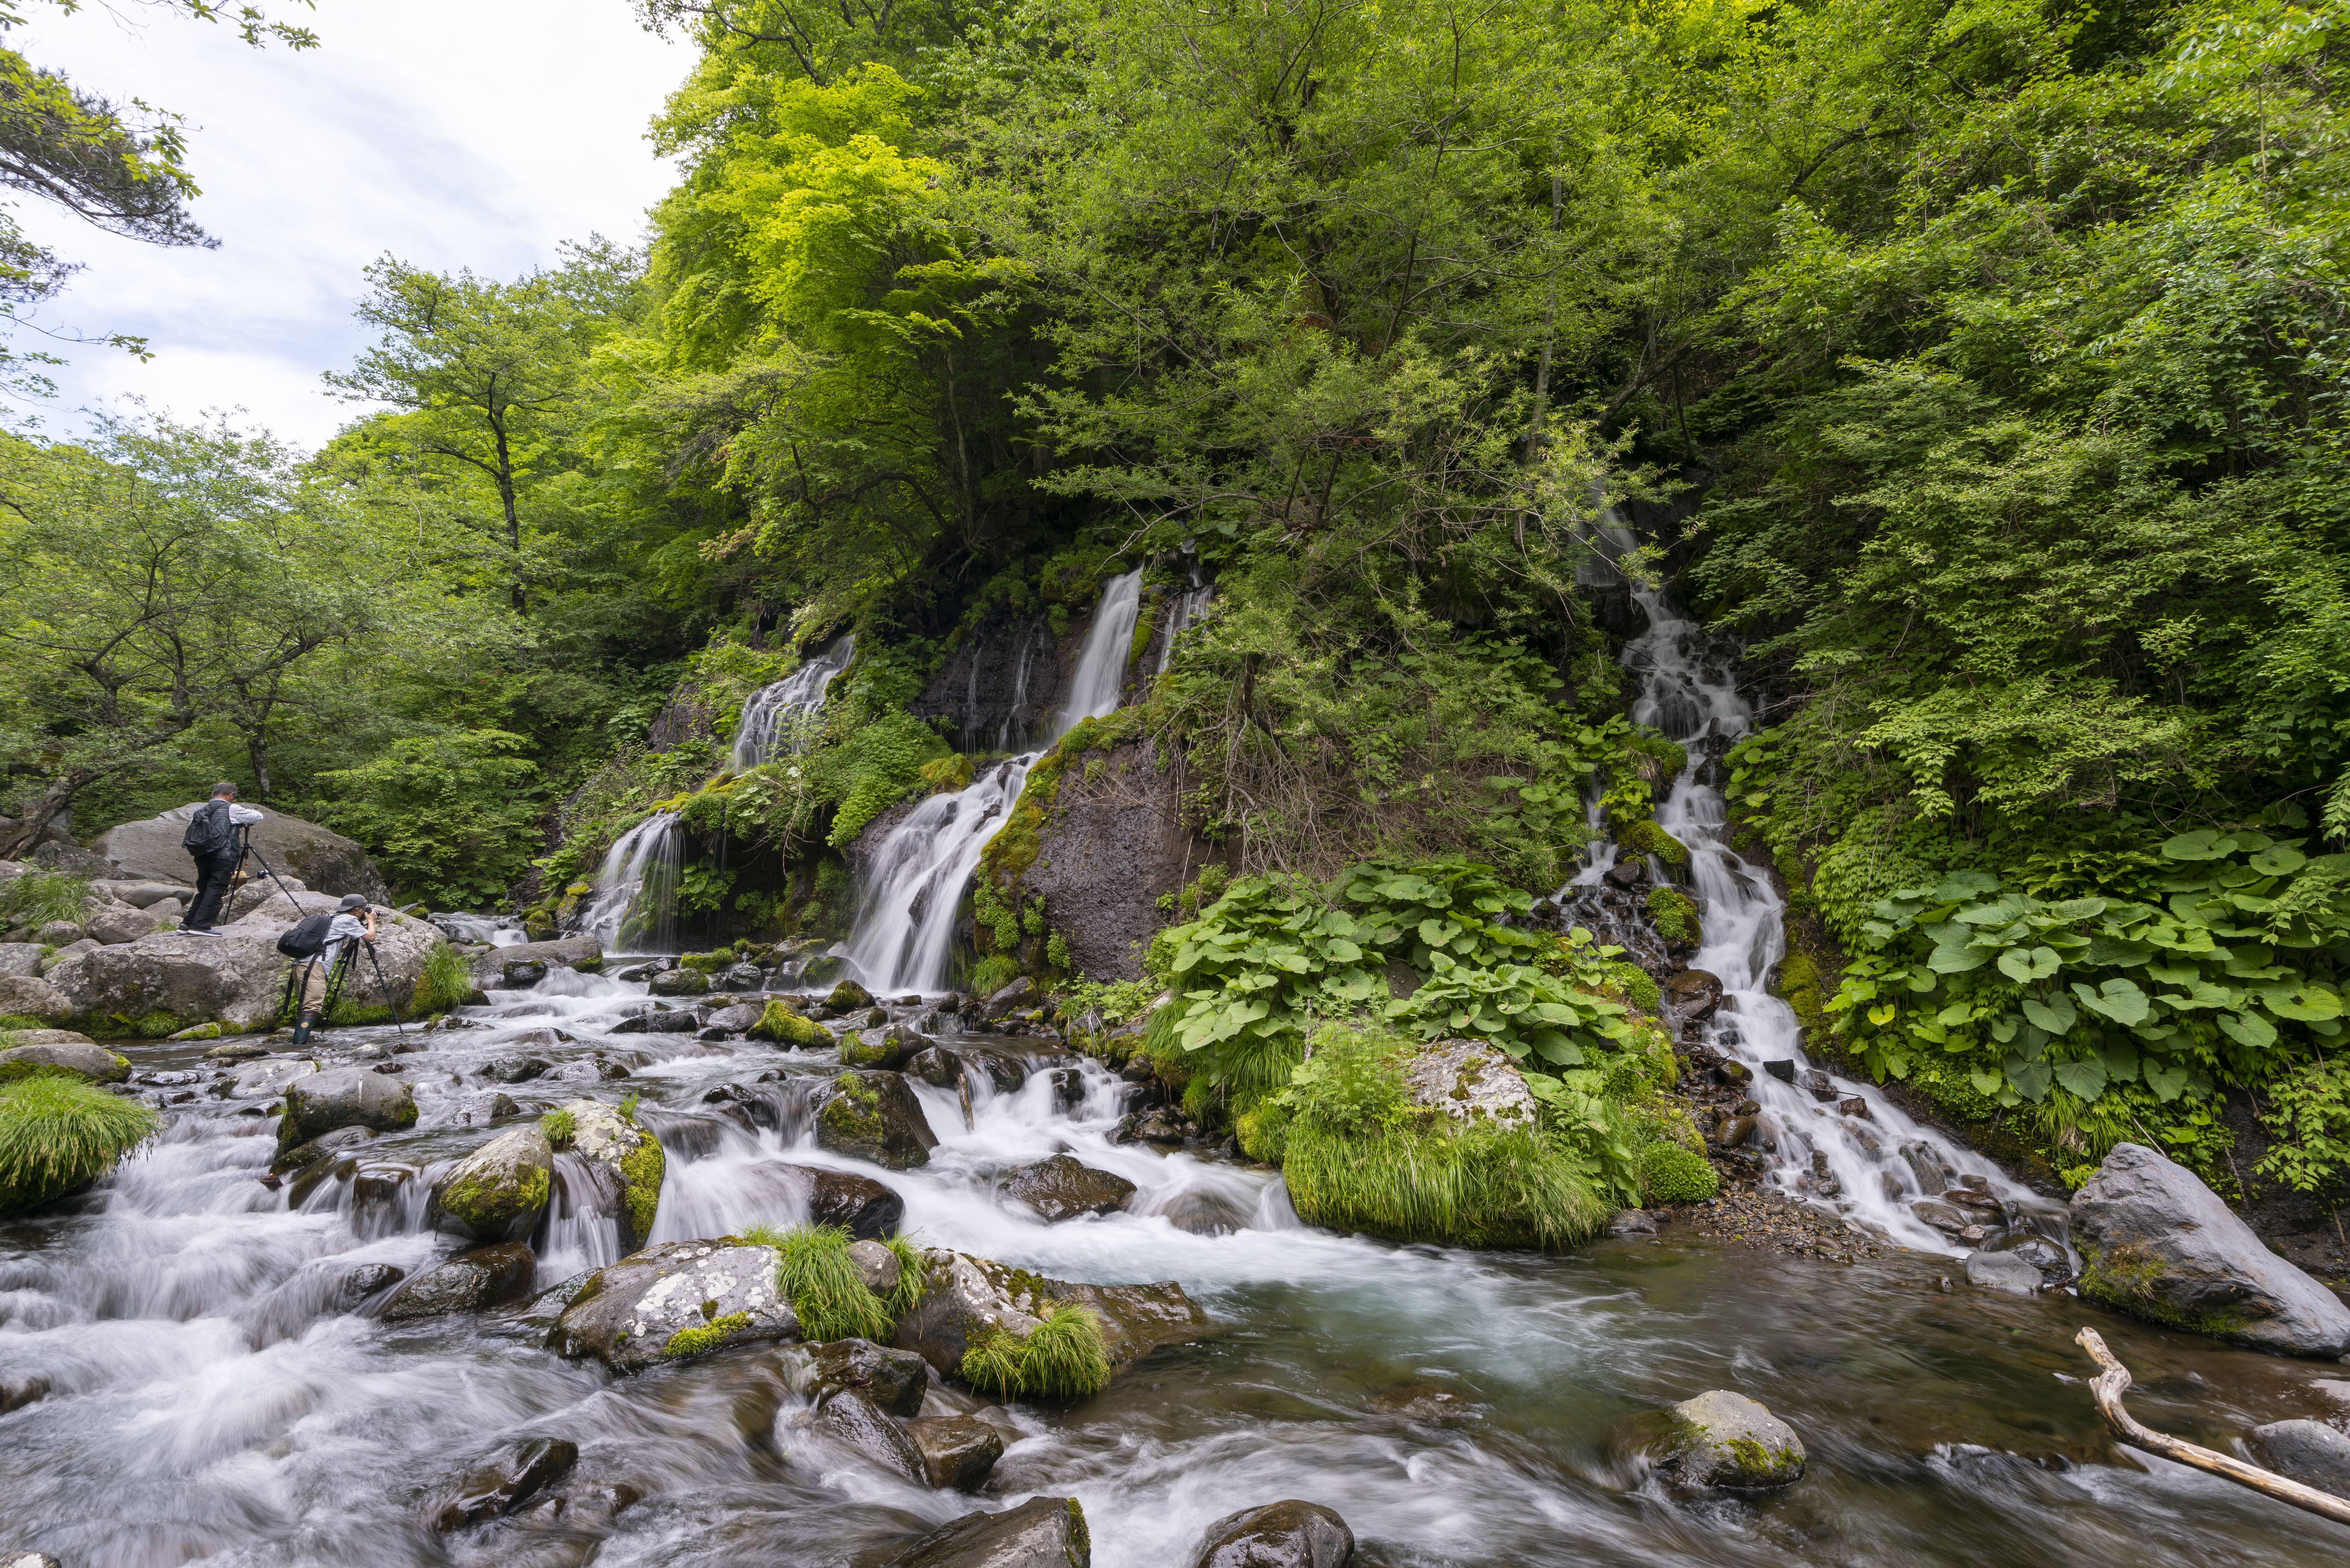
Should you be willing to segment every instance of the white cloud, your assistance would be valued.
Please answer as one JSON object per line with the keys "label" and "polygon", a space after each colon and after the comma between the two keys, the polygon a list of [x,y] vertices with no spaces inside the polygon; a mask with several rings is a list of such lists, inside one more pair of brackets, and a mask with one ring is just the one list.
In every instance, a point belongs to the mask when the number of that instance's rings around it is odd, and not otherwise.
{"label": "white cloud", "polygon": [[241,406],[260,424],[307,446],[320,443],[354,410],[323,393],[320,372],[345,368],[371,336],[351,316],[365,264],[386,253],[428,266],[507,277],[555,261],[559,243],[596,233],[631,241],[674,175],[643,137],[648,121],[691,66],[691,49],[641,31],[619,0],[321,0],[316,14],[276,8],[316,27],[325,47],[305,53],[245,47],[224,27],[149,15],[125,20],[100,8],[41,19],[9,40],[31,58],[119,101],[135,98],[184,114],[192,129],[190,163],[203,192],[192,212],[221,244],[217,251],[162,250],[107,235],[46,204],[24,200],[16,209],[26,231],[88,268],[38,314],[46,327],[147,336],[156,354],[146,365],[109,348],[74,347],[45,426],[61,434],[82,424],[75,410],[136,395],[181,416]]}

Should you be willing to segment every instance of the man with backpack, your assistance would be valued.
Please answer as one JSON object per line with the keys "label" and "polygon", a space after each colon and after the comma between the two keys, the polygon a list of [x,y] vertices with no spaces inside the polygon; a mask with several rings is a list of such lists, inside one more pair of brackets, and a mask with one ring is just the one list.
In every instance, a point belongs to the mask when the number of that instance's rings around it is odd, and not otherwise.
{"label": "man with backpack", "polygon": [[355,939],[372,944],[377,937],[376,912],[362,894],[345,895],[333,915],[317,914],[304,918],[278,940],[279,950],[300,962],[298,1014],[293,1045],[306,1044],[322,1012],[334,968],[348,942]]}
{"label": "man with backpack", "polygon": [[223,909],[242,858],[240,830],[265,819],[263,812],[236,804],[237,788],[232,782],[217,783],[210,799],[195,807],[183,837],[183,846],[194,859],[197,871],[195,898],[180,928],[184,932],[210,934]]}

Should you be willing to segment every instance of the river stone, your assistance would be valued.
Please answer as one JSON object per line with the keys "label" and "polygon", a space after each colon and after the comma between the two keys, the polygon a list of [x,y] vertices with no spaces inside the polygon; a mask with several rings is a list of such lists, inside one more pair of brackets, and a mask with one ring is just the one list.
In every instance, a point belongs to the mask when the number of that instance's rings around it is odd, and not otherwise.
{"label": "river stone", "polygon": [[580,1099],[566,1103],[561,1108],[573,1116],[572,1152],[600,1164],[617,1179],[621,1193],[619,1220],[623,1247],[633,1250],[645,1244],[657,1218],[659,1196],[666,1172],[666,1156],[654,1135],[621,1118],[615,1108],[595,1100]]}
{"label": "river stone", "polygon": [[44,1071],[78,1077],[86,1082],[118,1083],[128,1077],[130,1067],[129,1060],[86,1040],[81,1043],[32,1043],[0,1051],[0,1083]]}
{"label": "river stone", "polygon": [[2133,1315],[2273,1353],[2334,1358],[2350,1351],[2350,1306],[2265,1246],[2246,1224],[2189,1171],[2148,1147],[2125,1143],[2116,1145],[2071,1203],[2073,1236],[2086,1262],[2079,1285],[2083,1294]]}
{"label": "river stone", "polygon": [[904,1552],[889,1560],[884,1568],[1091,1568],[1090,1539],[1081,1506],[1074,1497],[1038,1497],[1002,1512],[974,1512],[962,1517],[920,1539]]}
{"label": "river stone", "polygon": [[1034,1005],[1039,998],[1034,981],[1025,976],[1021,976],[987,997],[983,1005],[984,1015],[992,1019],[1000,1018],[1018,1009]]}
{"label": "river stone", "polygon": [[496,1306],[525,1294],[536,1265],[536,1256],[528,1246],[516,1241],[467,1251],[408,1281],[385,1306],[381,1314],[387,1320],[398,1321]]}
{"label": "river stone", "polygon": [[901,1171],[924,1165],[937,1141],[915,1096],[900,1074],[879,1071],[843,1072],[831,1081],[816,1114],[816,1140],[819,1148]]}
{"label": "river stone", "polygon": [[1663,987],[1667,1007],[1683,1023],[1701,1021],[1711,1016],[1718,1009],[1723,994],[1722,983],[1719,977],[1706,971],[1688,968],[1668,977]]}
{"label": "river stone", "polygon": [[9,973],[0,976],[0,1016],[31,1017],[49,1023],[62,1023],[75,1016],[77,1010],[70,997],[47,978]]}
{"label": "river stone", "polygon": [[847,1251],[867,1289],[876,1294],[886,1296],[895,1290],[904,1272],[904,1264],[895,1252],[878,1241],[861,1240],[853,1242]]}
{"label": "river stone", "polygon": [[1671,1407],[1672,1429],[1663,1463],[1679,1483],[1691,1487],[1762,1488],[1789,1484],[1802,1476],[1807,1457],[1795,1431],[1756,1400],[1733,1392],[1714,1389]]}
{"label": "river stone", "polygon": [[928,1485],[938,1490],[973,1490],[984,1480],[1005,1449],[1004,1436],[989,1423],[971,1415],[917,1417],[905,1423],[905,1433],[921,1457]]}
{"label": "river stone", "polygon": [[2022,1294],[2033,1294],[2043,1286],[2042,1272],[2030,1262],[2012,1251],[1976,1251],[1966,1260],[1965,1270],[1969,1282],[1981,1287]]}
{"label": "river stone", "polygon": [[299,1077],[286,1086],[286,1109],[279,1125],[278,1146],[286,1151],[324,1133],[342,1127],[363,1126],[380,1131],[400,1130],[414,1125],[418,1115],[410,1085],[397,1076],[355,1066],[336,1068]]}
{"label": "river stone", "polygon": [[0,942],[0,977],[38,978],[45,950],[40,944],[28,942]]}
{"label": "river stone", "polygon": [[434,1530],[445,1532],[512,1513],[543,1490],[568,1474],[577,1461],[577,1445],[563,1439],[536,1438],[518,1442],[463,1479],[434,1516]]}
{"label": "river stone", "polygon": [[925,1037],[900,1024],[886,1024],[840,1035],[837,1045],[840,1060],[845,1066],[891,1069],[901,1067],[910,1058],[921,1053],[931,1044]]}
{"label": "river stone", "polygon": [[859,1389],[844,1388],[830,1394],[818,1407],[813,1425],[835,1441],[859,1453],[915,1484],[927,1484],[927,1467],[922,1454],[901,1427]]}
{"label": "river stone", "polygon": [[273,1097],[284,1092],[286,1085],[296,1079],[316,1075],[320,1069],[314,1060],[293,1058],[265,1058],[253,1061],[235,1070],[229,1081],[227,1097],[240,1100]]}
{"label": "river stone", "polygon": [[2269,1469],[2304,1484],[2350,1500],[2350,1438],[2320,1421],[2295,1418],[2256,1427],[2249,1435],[2249,1444],[2256,1457]]}
{"label": "river stone", "polygon": [[550,971],[559,967],[592,972],[601,970],[604,954],[599,941],[594,936],[576,935],[541,942],[531,942],[499,948],[485,948],[473,954],[470,962],[473,988],[483,991],[504,988],[504,977],[508,964],[539,963]]}
{"label": "river stone", "polygon": [[904,1417],[918,1414],[929,1386],[930,1369],[919,1353],[885,1347],[863,1339],[845,1339],[806,1347],[804,1374],[794,1382],[796,1389],[819,1403],[843,1389],[855,1389],[889,1415]]}
{"label": "river stone", "polygon": [[1439,1040],[1422,1047],[1404,1068],[1405,1090],[1414,1105],[1441,1111],[1460,1121],[1507,1127],[1532,1127],[1535,1118],[1535,1104],[1521,1073],[1506,1055],[1490,1044],[1463,1038]]}
{"label": "river stone", "polygon": [[1939,1199],[1919,1199],[1909,1204],[1912,1212],[1928,1224],[1953,1236],[1972,1222],[1968,1216],[1953,1206]]}
{"label": "river stone", "polygon": [[162,922],[146,910],[126,904],[112,904],[100,909],[85,919],[83,929],[89,937],[102,945],[117,945],[129,942],[162,928]]}
{"label": "river stone", "polygon": [[723,1030],[731,1034],[741,1034],[747,1032],[764,1017],[764,1006],[763,1002],[735,1004],[717,1011],[709,1017],[707,1026]]}
{"label": "river stone", "polygon": [[[278,1156],[273,1163],[272,1169],[281,1174],[297,1172],[372,1139],[376,1136],[370,1128],[354,1127],[339,1128],[323,1135]],[[294,1206],[299,1208],[298,1199]]]}
{"label": "river stone", "polygon": [[[269,807],[250,831],[250,842],[276,871],[333,898],[358,892],[378,905],[390,902],[390,889],[362,846],[346,836]],[[112,827],[94,840],[90,847],[124,877],[136,880],[186,883],[194,867],[182,842],[196,803],[190,803],[152,818]]]}
{"label": "river stone", "polygon": [[1229,1195],[1209,1189],[1194,1188],[1178,1193],[1156,1211],[1174,1228],[1191,1234],[1212,1237],[1236,1233],[1248,1228],[1252,1215]]}
{"label": "river stone", "polygon": [[433,1190],[431,1220],[439,1226],[480,1243],[526,1240],[536,1228],[547,1201],[551,1183],[552,1148],[542,1128],[533,1124],[501,1133],[461,1160]]}
{"label": "river stone", "polygon": [[592,1274],[549,1334],[549,1346],[568,1358],[598,1357],[619,1372],[635,1372],[671,1359],[743,1344],[795,1338],[799,1326],[790,1303],[777,1290],[778,1252],[772,1247],[723,1241],[694,1241],[652,1246]]}
{"label": "river stone", "polygon": [[1077,1304],[1091,1310],[1102,1330],[1104,1345],[1113,1370],[1121,1370],[1156,1347],[1197,1339],[1211,1330],[1207,1316],[1175,1282],[1104,1286],[1052,1280],[993,1261],[952,1251],[930,1250],[923,1253],[926,1269],[924,1299],[899,1322],[892,1344],[920,1354],[945,1376],[960,1376],[962,1360],[974,1339],[992,1328],[1024,1337],[1055,1305]]}
{"label": "river stone", "polygon": [[1136,1190],[1135,1184],[1121,1177],[1087,1167],[1068,1155],[1059,1155],[1017,1169],[1005,1180],[1003,1191],[1031,1208],[1050,1223],[1087,1215],[1103,1215],[1125,1210]]}
{"label": "river stone", "polygon": [[1193,1568],[1344,1568],[1354,1560],[1355,1537],[1339,1514],[1324,1506],[1290,1499],[1230,1514],[1209,1526],[1193,1561]]}
{"label": "river stone", "polygon": [[0,1557],[0,1568],[64,1568],[59,1560],[45,1552],[12,1552]]}
{"label": "river stone", "polygon": [[837,982],[825,999],[825,1004],[840,1012],[870,1008],[874,1005],[874,998],[863,986],[853,981],[844,980]]}
{"label": "river stone", "polygon": [[708,977],[695,971],[681,969],[667,969],[655,973],[648,983],[650,994],[667,997],[706,995],[710,988]]}

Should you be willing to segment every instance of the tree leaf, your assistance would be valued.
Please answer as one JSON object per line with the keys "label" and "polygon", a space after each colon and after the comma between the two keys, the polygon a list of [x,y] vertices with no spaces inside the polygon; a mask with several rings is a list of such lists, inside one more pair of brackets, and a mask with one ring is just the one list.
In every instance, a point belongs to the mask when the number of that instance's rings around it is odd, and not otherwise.
{"label": "tree leaf", "polygon": [[1987,950],[1967,948],[1937,947],[1928,960],[1928,966],[1937,973],[1947,974],[1965,972],[1980,968],[1991,960],[1991,954]]}
{"label": "tree leaf", "polygon": [[1970,898],[1978,898],[1996,892],[1999,887],[1998,878],[1981,872],[1962,871],[1950,874],[1927,895],[1927,900],[1931,903],[1950,902]]}
{"label": "tree leaf", "polygon": [[2160,1102],[2168,1103],[2179,1097],[2189,1081],[2189,1070],[2183,1065],[2171,1063],[2157,1063],[2149,1059],[2144,1065],[2144,1078]]}
{"label": "tree leaf", "polygon": [[2088,964],[2129,968],[2148,962],[2155,950],[2151,943],[2117,937],[2102,932],[2091,938],[2084,959]]}
{"label": "tree leaf", "polygon": [[2149,1001],[2135,983],[2124,978],[2104,981],[2098,991],[2093,992],[2084,984],[2074,982],[2070,989],[2085,1008],[2127,1027],[2146,1022],[2149,1012]]}
{"label": "tree leaf", "polygon": [[2042,1061],[2027,1061],[2012,1055],[2008,1058],[2005,1070],[2009,1081],[2025,1099],[2037,1103],[2044,1098],[2051,1082],[2051,1071],[2047,1064]]}

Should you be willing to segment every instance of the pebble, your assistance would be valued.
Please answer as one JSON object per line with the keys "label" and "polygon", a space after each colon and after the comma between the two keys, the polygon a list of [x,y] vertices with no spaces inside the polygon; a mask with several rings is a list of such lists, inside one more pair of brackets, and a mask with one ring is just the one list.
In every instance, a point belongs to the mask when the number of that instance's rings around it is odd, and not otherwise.
{"label": "pebble", "polygon": [[1884,1249],[1866,1233],[1856,1233],[1845,1221],[1771,1190],[1725,1186],[1720,1196],[1686,1211],[1700,1234],[1793,1256],[1812,1256],[1848,1264],[1858,1258],[1882,1256]]}

